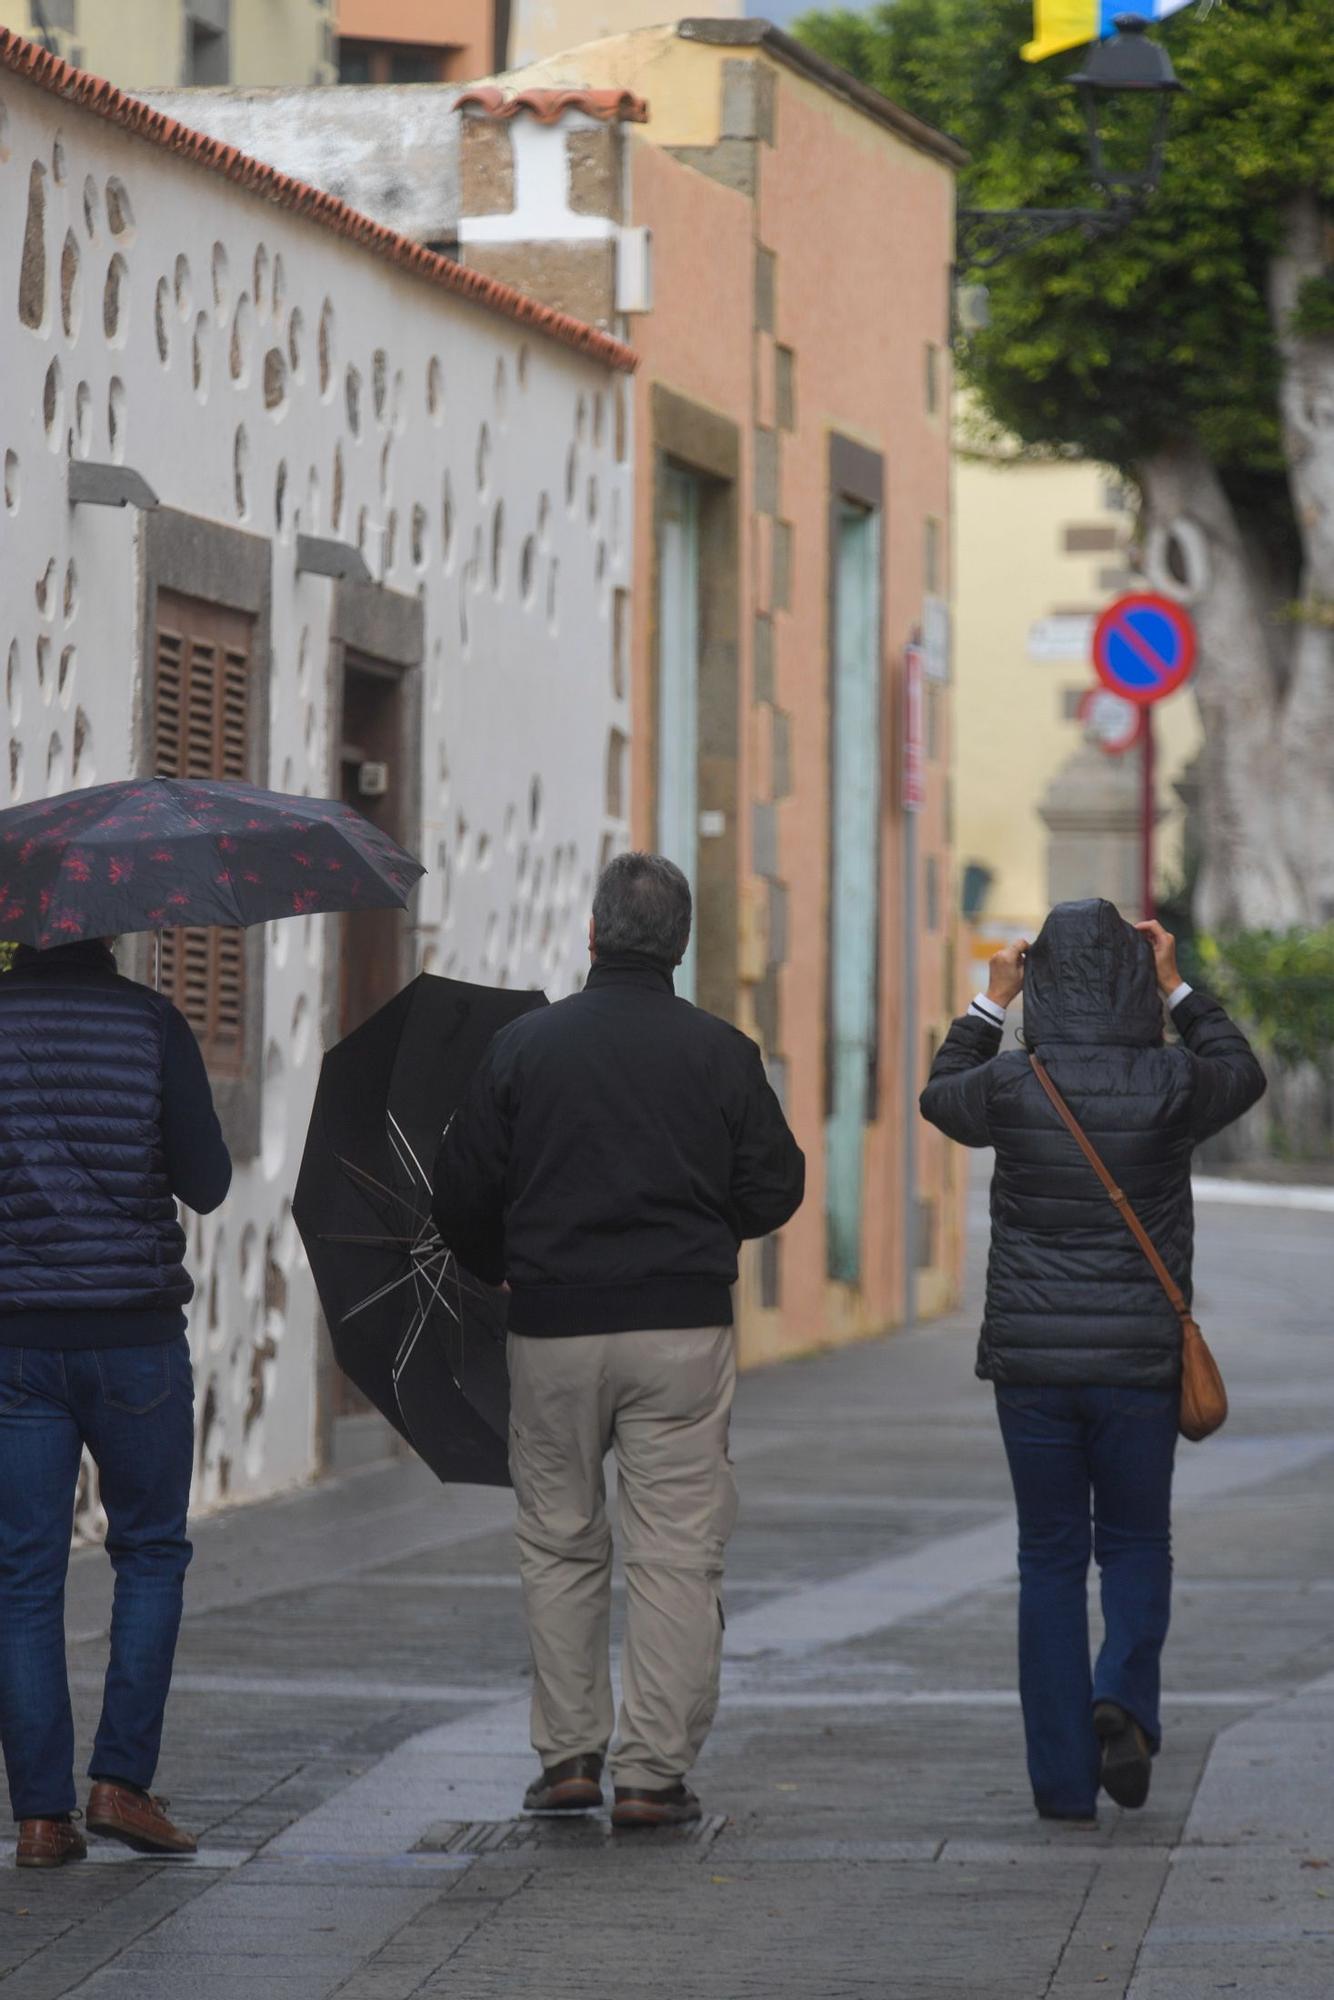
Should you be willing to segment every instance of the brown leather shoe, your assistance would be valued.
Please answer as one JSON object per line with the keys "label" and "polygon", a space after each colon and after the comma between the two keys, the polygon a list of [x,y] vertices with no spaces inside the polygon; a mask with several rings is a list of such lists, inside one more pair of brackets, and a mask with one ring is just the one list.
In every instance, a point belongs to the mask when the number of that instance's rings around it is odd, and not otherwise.
{"label": "brown leather shoe", "polygon": [[140,1853],[189,1858],[197,1852],[197,1839],[173,1824],[165,1811],[166,1801],[111,1782],[99,1781],[92,1786],[86,1820],[90,1832],[119,1841]]}
{"label": "brown leather shoe", "polygon": [[699,1821],[702,1816],[700,1800],[682,1781],[673,1787],[659,1789],[616,1787],[611,1819],[614,1827],[628,1829],[679,1826]]}
{"label": "brown leather shoe", "polygon": [[80,1829],[70,1819],[28,1818],[19,1823],[15,1865],[21,1868],[54,1868],[87,1857],[87,1844]]}
{"label": "brown leather shoe", "polygon": [[599,1809],[603,1802],[601,1783],[603,1760],[597,1753],[576,1755],[546,1770],[527,1788],[524,1800],[524,1811],[532,1813],[567,1813]]}

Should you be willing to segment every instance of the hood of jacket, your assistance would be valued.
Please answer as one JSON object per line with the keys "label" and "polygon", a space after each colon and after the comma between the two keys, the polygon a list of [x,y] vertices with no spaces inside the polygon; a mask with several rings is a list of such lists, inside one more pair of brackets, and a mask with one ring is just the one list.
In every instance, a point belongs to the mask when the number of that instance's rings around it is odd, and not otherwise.
{"label": "hood of jacket", "polygon": [[1155,1046],[1163,1040],[1163,1014],[1151,946],[1106,899],[1061,903],[1052,909],[1026,958],[1023,994],[1025,1043],[1033,1049],[1045,1042]]}
{"label": "hood of jacket", "polygon": [[110,944],[105,939],[89,939],[76,941],[42,950],[27,944],[18,944],[11,969],[17,973],[42,975],[117,974],[116,960]]}

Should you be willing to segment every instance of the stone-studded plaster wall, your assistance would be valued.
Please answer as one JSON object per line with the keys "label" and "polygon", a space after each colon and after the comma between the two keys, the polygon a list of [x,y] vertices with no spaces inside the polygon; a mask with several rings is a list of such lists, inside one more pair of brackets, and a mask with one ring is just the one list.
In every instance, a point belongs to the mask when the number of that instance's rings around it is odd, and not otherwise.
{"label": "stone-studded plaster wall", "polygon": [[[268,783],[320,794],[338,789],[338,746],[330,741],[330,636],[336,584],[295,570],[299,531],[355,543],[385,587],[423,600],[420,852],[429,869],[415,905],[414,951],[425,969],[568,992],[581,976],[581,936],[596,866],[626,835],[620,759],[629,733],[624,660],[613,659],[613,596],[629,582],[630,462],[623,379],[597,362],[456,296],[12,76],[0,75],[0,668],[4,668],[0,805],[131,773],[142,702],[142,520],[131,510],[66,505],[68,458],[110,462],[140,471],[166,506],[258,536],[272,548]],[[337,920],[307,919],[269,927],[264,947],[260,1141],[221,1212],[189,1227],[199,1291],[190,1322],[200,1410],[199,1502],[269,1491],[309,1475],[316,1436],[316,1302],[289,1206],[320,1055],[320,1015]]]}

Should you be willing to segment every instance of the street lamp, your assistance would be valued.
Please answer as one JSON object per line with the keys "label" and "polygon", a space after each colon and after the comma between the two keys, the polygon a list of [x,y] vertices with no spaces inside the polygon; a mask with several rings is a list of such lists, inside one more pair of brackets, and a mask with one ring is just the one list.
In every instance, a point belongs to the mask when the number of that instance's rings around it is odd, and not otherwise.
{"label": "street lamp", "polygon": [[1086,124],[1089,179],[1107,202],[1099,209],[961,209],[957,215],[956,260],[960,270],[987,270],[1012,253],[1031,247],[1062,231],[1077,228],[1089,239],[1114,233],[1126,226],[1157,190],[1163,167],[1167,126],[1173,95],[1182,89],[1166,50],[1147,36],[1147,21],[1138,15],[1117,16],[1114,35],[1094,47],[1084,67],[1070,79],[1078,94]]}
{"label": "street lamp", "polygon": [[[1113,201],[1137,205],[1155,193],[1161,177],[1172,97],[1182,89],[1166,50],[1147,37],[1145,19],[1130,15],[1118,17],[1114,36],[1095,46],[1086,66],[1071,78],[1085,113],[1091,181]],[[1147,127],[1147,143],[1138,159],[1130,157],[1123,166],[1111,166],[1108,156],[1109,133],[1103,126],[1102,113],[1110,109],[1109,100],[1120,97],[1132,104],[1150,104],[1151,116],[1140,124]]]}

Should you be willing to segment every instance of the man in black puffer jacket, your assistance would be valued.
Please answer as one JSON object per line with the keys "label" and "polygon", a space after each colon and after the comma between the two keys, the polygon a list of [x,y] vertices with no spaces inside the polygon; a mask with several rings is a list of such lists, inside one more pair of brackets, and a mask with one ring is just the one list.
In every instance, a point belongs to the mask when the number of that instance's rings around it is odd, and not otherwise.
{"label": "man in black puffer jacket", "polygon": [[40,953],[23,946],[0,984],[0,1730],[14,1816],[19,1823],[18,1866],[53,1867],[84,1856],[84,1839],[72,1822],[74,1738],[63,1641],[64,1586],[81,1452],[86,1444],[97,1464],[116,1582],[106,1694],[91,1763],[88,1827],[147,1853],[191,1854],[196,1846],[151,1796],[191,1547],[185,1531],[193,1461],[193,1393],[184,1308],[192,1293],[176,1199],[201,1212],[217,1207],[227,1192],[231,1169],[199,1048],[184,1017],[162,996],[119,976],[108,944],[89,940]]}
{"label": "man in black puffer jacket", "polygon": [[692,898],[684,875],[665,857],[631,853],[612,860],[597,886],[589,940],[594,962],[583,992],[525,1015],[498,1033],[437,1156],[434,1210],[445,1241],[477,1276],[510,1286],[511,1466],[517,1496],[520,1563],[534,1667],[532,1738],[543,1768],[524,1800],[529,1811],[569,1811],[597,1806],[613,1717],[608,1651],[612,1561],[602,1462],[616,1450],[627,1603],[613,1822],[620,1827],[680,1824],[699,1818],[700,1804],[685,1782],[717,1708],[722,1639],[721,1568],[737,1502],[726,1447],[735,1373],[731,1299],[740,1241],[779,1229],[801,1204],[805,1163],[766,1078],[759,1047],[733,1027],[674,996],[673,973],[689,943]]}
{"label": "man in black puffer jacket", "polygon": [[[1128,925],[1108,901],[1057,905],[1030,951],[1021,941],[992,960],[992,985],[951,1028],[920,1100],[923,1116],[961,1144],[994,1147],[991,1248],[977,1374],[993,1382],[1020,1515],[1020,1667],[1031,1776],[1040,1813],[1058,1819],[1090,1818],[1100,1782],[1122,1804],[1142,1804],[1159,1740],[1159,1661],[1170,1609],[1170,1490],[1180,1379],[1180,1324],[1144,1255],[1044,1093],[1024,1050],[1000,1054],[1006,1005],[1023,989],[1025,1047],[1039,1056],[1189,1300],[1193,1241],[1192,1148],[1240,1116],[1262,1096],[1266,1080],[1246,1040],[1218,1003],[1180,981],[1172,938],[1157,924]],[[1084,1593],[1091,1547],[1100,1564],[1108,1640],[1092,1674]],[[1164,1046],[1163,1000],[1181,1043]]]}

